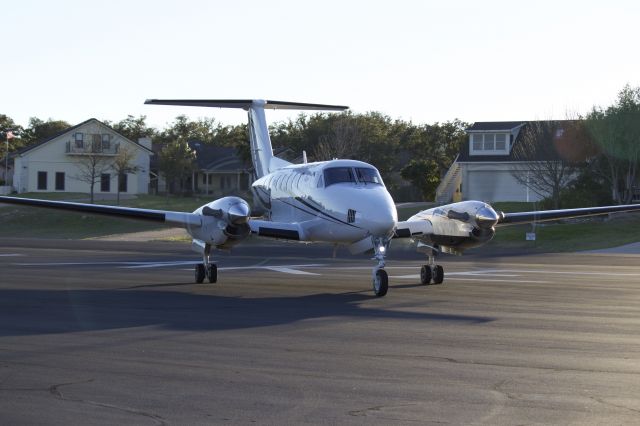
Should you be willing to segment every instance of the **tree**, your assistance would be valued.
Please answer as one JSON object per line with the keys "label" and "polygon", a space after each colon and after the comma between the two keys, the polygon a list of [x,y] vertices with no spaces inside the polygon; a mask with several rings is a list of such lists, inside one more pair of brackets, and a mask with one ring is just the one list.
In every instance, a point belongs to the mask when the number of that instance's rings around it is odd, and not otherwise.
{"label": "tree", "polygon": [[23,132],[22,138],[23,138],[25,146],[40,142],[59,134],[68,129],[71,125],[67,121],[49,119],[45,121],[35,117],[31,117],[29,120],[29,125]]}
{"label": "tree", "polygon": [[440,176],[437,163],[431,159],[426,159],[419,158],[410,160],[408,164],[401,169],[401,175],[403,179],[409,181],[419,189],[425,200],[432,200],[435,196],[436,190],[440,181]]}
{"label": "tree", "polygon": [[638,167],[640,160],[640,87],[633,88],[627,85],[619,92],[617,102],[605,109],[594,107],[587,117],[586,123],[591,135],[602,153],[600,161],[594,165],[610,183],[613,200],[626,205],[632,201],[634,194],[634,188],[638,175]]}
{"label": "tree", "polygon": [[128,117],[116,123],[111,123],[108,121],[104,121],[119,133],[132,141],[137,142],[140,138],[147,137],[152,137],[157,133],[156,130],[146,125],[146,116],[141,115],[137,118],[131,115],[126,115]]}
{"label": "tree", "polygon": [[120,145],[116,156],[111,167],[115,172],[116,176],[118,177],[117,186],[117,203],[119,206],[121,189],[123,178],[126,183],[127,174],[132,173],[136,173],[139,168],[135,165],[136,151],[126,146]]}
{"label": "tree", "polygon": [[333,158],[347,159],[356,157],[359,151],[362,140],[358,126],[348,115],[342,115],[331,124],[328,134],[320,136],[319,140],[313,151],[313,157],[317,160],[321,161],[335,159]]}
{"label": "tree", "polygon": [[110,157],[103,155],[101,141],[97,138],[85,145],[84,152],[76,156],[75,160],[78,172],[73,178],[86,183],[90,186],[90,203],[94,203],[94,190],[95,184],[101,181],[103,174],[109,171],[112,167],[113,163]]}
{"label": "tree", "polygon": [[185,179],[192,175],[194,168],[194,162],[196,158],[196,153],[189,146],[186,140],[181,138],[169,143],[161,150],[159,158],[159,168],[161,172],[165,177],[167,184],[167,193],[176,191],[175,185],[179,184],[181,193],[184,191],[184,183]]}
{"label": "tree", "polygon": [[550,197],[554,209],[560,208],[561,190],[574,180],[576,176],[576,166],[590,156],[590,144],[582,123],[578,120],[548,120],[531,122],[521,129],[521,136],[512,149],[512,157],[517,162],[512,174],[519,183],[527,187],[543,198]]}

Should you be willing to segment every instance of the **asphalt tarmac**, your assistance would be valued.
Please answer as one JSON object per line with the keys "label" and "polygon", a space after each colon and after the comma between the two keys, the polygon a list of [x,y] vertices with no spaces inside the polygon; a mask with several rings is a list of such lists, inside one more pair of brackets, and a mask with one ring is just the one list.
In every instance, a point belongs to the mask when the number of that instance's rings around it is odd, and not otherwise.
{"label": "asphalt tarmac", "polygon": [[371,260],[331,253],[330,248],[294,245],[250,245],[219,257],[219,284],[193,284],[193,265],[198,259],[185,244],[84,241],[0,240],[0,425],[224,424],[640,424],[640,256],[591,254],[442,258],[446,276],[444,285],[419,286],[420,257],[399,251],[388,263],[390,287],[387,297],[375,298],[370,288]]}

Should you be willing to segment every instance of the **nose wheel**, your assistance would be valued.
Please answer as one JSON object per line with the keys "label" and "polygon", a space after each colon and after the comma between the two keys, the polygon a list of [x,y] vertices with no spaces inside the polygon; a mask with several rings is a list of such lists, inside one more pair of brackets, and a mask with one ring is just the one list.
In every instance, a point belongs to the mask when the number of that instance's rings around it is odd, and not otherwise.
{"label": "nose wheel", "polygon": [[379,263],[373,269],[372,285],[374,293],[376,297],[382,297],[386,295],[388,290],[388,273],[384,270],[385,264],[385,257],[389,242],[389,238],[373,238],[373,243],[375,255],[373,259]]}
{"label": "nose wheel", "polygon": [[382,297],[386,295],[388,290],[388,275],[384,269],[379,269],[374,272],[373,283],[373,290],[376,297]]}

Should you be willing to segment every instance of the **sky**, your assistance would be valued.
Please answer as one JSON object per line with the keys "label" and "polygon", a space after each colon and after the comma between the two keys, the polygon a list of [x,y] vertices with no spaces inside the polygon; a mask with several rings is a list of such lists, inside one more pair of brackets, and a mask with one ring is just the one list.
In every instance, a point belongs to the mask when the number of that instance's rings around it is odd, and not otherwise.
{"label": "sky", "polygon": [[[25,127],[30,117],[60,119],[76,124],[90,118],[117,121],[129,116],[145,115],[149,125],[161,128],[181,113],[192,118],[213,117],[224,124],[237,124],[245,120],[244,112],[202,108],[143,105],[146,98],[243,99],[247,98],[349,105],[354,112],[379,111],[391,117],[421,124],[460,119],[467,122],[562,118],[588,112],[594,105],[609,106],[625,84],[640,86],[640,1],[513,1],[327,0],[311,2],[288,0],[244,0],[240,2],[209,0],[118,0],[102,1],[80,0],[0,0],[4,44],[0,81],[0,111]],[[296,114],[269,110],[268,121],[282,121]]]}

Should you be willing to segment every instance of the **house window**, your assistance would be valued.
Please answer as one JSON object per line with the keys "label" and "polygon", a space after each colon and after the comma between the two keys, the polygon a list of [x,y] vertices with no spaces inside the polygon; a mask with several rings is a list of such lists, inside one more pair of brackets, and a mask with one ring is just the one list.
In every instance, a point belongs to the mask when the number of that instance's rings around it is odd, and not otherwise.
{"label": "house window", "polygon": [[105,150],[110,150],[110,147],[111,135],[107,134],[102,134],[102,149]]}
{"label": "house window", "polygon": [[101,192],[110,192],[110,174],[101,174],[101,182],[100,180],[101,186]]}
{"label": "house window", "polygon": [[77,133],[75,133],[75,144],[76,148],[81,148],[81,150],[84,146],[84,134],[79,132]]}
{"label": "house window", "polygon": [[47,190],[47,172],[45,171],[39,171],[37,175],[37,189],[40,190]]}
{"label": "house window", "polygon": [[507,133],[475,133],[471,135],[471,148],[470,152],[473,154],[480,155],[508,154],[507,139]]}
{"label": "house window", "polygon": [[92,142],[91,146],[92,150],[92,152],[97,153],[102,151],[101,141],[101,135],[97,134],[92,134],[91,136]]}
{"label": "house window", "polygon": [[119,175],[118,186],[120,192],[127,192],[128,175],[125,173],[123,173]]}
{"label": "house window", "polygon": [[495,142],[494,137],[495,139],[495,134],[485,134],[484,137],[484,148],[482,148],[486,151],[494,151],[495,149]]}
{"label": "house window", "polygon": [[473,141],[473,145],[472,146],[474,151],[479,151],[483,149],[483,135],[481,134],[474,134],[472,135]]}
{"label": "house window", "polygon": [[63,172],[56,172],[55,177],[55,190],[62,191],[66,190],[65,189],[65,173]]}

